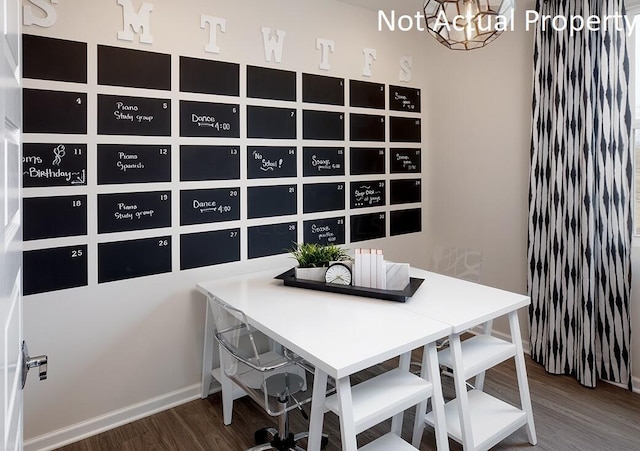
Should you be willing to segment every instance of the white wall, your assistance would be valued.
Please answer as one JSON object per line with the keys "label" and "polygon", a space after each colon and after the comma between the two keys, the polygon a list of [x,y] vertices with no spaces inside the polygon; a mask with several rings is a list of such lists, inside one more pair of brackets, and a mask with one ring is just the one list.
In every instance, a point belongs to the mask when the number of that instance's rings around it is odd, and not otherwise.
{"label": "white wall", "polygon": [[[371,47],[378,51],[371,81],[399,84],[400,60],[404,55],[413,57],[414,79],[407,85],[424,89],[425,75],[430,67],[423,45],[427,37],[400,33],[378,33],[375,13],[331,0],[242,0],[192,0],[177,2],[173,0],[154,0],[151,21],[154,43],[150,45],[117,41],[117,32],[123,28],[122,9],[115,1],[66,0],[55,5],[57,20],[53,27],[24,26],[23,32],[87,42],[89,51],[89,80],[87,86],[25,79],[25,87],[49,89],[88,89],[88,186],[79,190],[89,196],[89,237],[58,238],[49,242],[58,246],[73,245],[89,241],[89,286],[29,296],[24,299],[25,336],[33,353],[46,353],[49,357],[49,379],[41,384],[32,379],[25,393],[25,435],[28,450],[59,444],[167,406],[197,397],[199,389],[205,298],[194,291],[195,282],[251,270],[283,265],[294,266],[286,255],[180,272],[175,256],[173,273],[97,285],[95,250],[98,242],[170,234],[174,242],[173,254],[178,254],[179,217],[174,211],[171,230],[128,232],[108,237],[96,236],[95,199],[97,193],[111,191],[113,187],[97,186],[93,172],[96,166],[95,145],[103,138],[96,135],[96,92],[136,95],[136,89],[97,86],[95,61],[97,43],[173,54],[173,99],[178,97],[178,55],[217,59],[240,63],[319,73],[320,53],[315,46],[316,37],[332,39],[337,43],[328,74],[362,81],[362,48]],[[384,248],[387,258],[418,264],[426,260],[425,232],[369,243]],[[265,63],[261,30],[263,26],[285,30],[287,34],[282,64]],[[207,54],[208,31],[200,28],[200,14],[227,18],[226,32],[219,35],[220,55]],[[177,134],[178,106],[173,102],[173,180],[178,181],[177,150],[181,142]],[[63,188],[37,191],[64,195],[79,188]],[[149,141],[130,137],[118,142],[140,143]],[[176,200],[181,186],[175,181],[171,189]],[[25,243],[26,249],[37,248],[40,243]],[[143,2],[134,0],[136,8]],[[117,191],[134,189],[119,187]]]}
{"label": "white wall", "polygon": [[[153,1],[152,25],[156,42],[151,46],[118,42],[115,35],[122,25],[121,8],[114,2],[88,2],[84,0],[67,0],[57,5],[58,21],[54,28],[25,27],[24,32],[89,42],[90,62],[98,43],[206,58],[212,57],[203,51],[207,35],[199,26],[200,13],[227,18],[227,32],[219,36],[222,52],[216,59],[260,65],[265,64],[260,29],[263,25],[288,31],[283,63],[272,67],[318,73],[319,53],[315,49],[316,36],[336,40],[330,75],[361,80],[361,47],[374,47],[379,51],[372,81],[397,83],[400,56],[413,56],[414,78],[410,85],[423,88],[423,180],[424,232],[371,244],[383,247],[388,257],[425,267],[433,243],[448,243],[480,249],[484,252],[482,280],[486,284],[525,294],[527,275],[527,215],[533,38],[520,23],[487,48],[471,52],[450,52],[425,34],[377,32],[375,13],[333,1],[293,0],[223,0]],[[32,352],[50,355],[49,379],[41,384],[31,380],[25,395],[25,437],[33,449],[68,439],[147,413],[153,408],[197,397],[202,345],[204,299],[192,289],[195,281],[291,262],[284,256],[106,284],[27,297],[24,302],[25,334]],[[519,0],[519,11],[534,7],[534,0]],[[634,270],[640,274],[640,260],[634,253]],[[521,320],[526,338],[527,315],[523,310]],[[95,86],[95,72],[90,69],[89,85]],[[95,194],[97,186],[88,185],[88,194]],[[498,330],[507,331],[506,323],[497,323]],[[89,123],[95,132],[95,116],[90,116]],[[95,145],[97,138],[89,136],[89,146]],[[170,232],[176,237],[180,232],[174,227]],[[633,342],[640,343],[637,330]],[[633,374],[640,375],[637,362]],[[634,361],[640,362],[638,349]],[[90,99],[95,90],[89,87]]]}
{"label": "white wall", "polygon": [[[430,59],[426,98],[429,105],[427,123],[427,158],[425,173],[427,186],[428,238],[431,243],[440,242],[481,250],[483,254],[482,283],[525,294],[527,287],[527,226],[531,96],[533,61],[533,34],[526,32],[522,22],[525,10],[535,7],[534,1],[518,1],[515,31],[507,31],[494,42],[485,48],[469,52],[452,52],[432,40],[424,44]],[[526,332],[527,316],[523,310],[520,321]],[[501,330],[508,331],[507,321],[495,325]]]}

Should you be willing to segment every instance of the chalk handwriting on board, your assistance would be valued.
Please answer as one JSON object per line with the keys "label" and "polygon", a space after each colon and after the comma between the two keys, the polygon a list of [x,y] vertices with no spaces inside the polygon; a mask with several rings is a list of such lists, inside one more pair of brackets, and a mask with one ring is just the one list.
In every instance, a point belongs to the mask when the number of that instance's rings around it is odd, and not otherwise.
{"label": "chalk handwriting on board", "polygon": [[271,160],[264,158],[260,152],[254,150],[252,153],[254,159],[261,162],[260,170],[264,172],[274,171],[276,169],[281,169],[284,161],[281,157],[277,160]]}
{"label": "chalk handwriting on board", "polygon": [[392,173],[416,173],[421,171],[421,150],[413,149],[394,149],[392,153],[391,170]]}
{"label": "chalk handwriting on board", "polygon": [[345,220],[344,216],[339,218],[322,219],[304,222],[304,242],[307,242],[319,244],[343,244],[345,239]]}
{"label": "chalk handwriting on board", "polygon": [[[199,127],[210,127],[218,131],[231,131],[231,124],[228,122],[221,122],[217,120],[215,116],[202,115],[198,115],[192,112],[191,118],[191,122]],[[235,107],[232,110],[234,114],[238,111]]]}
{"label": "chalk handwriting on board", "polygon": [[86,145],[82,144],[33,144],[29,143],[23,145],[23,187],[61,186],[72,185],[86,185]]}
{"label": "chalk handwriting on board", "polygon": [[304,176],[319,176],[344,175],[344,148],[314,147],[305,147],[303,150],[303,166]]}
{"label": "chalk handwriting on board", "polygon": [[399,92],[394,92],[394,99],[400,103],[401,104],[403,108],[410,110],[415,110],[415,105],[413,105],[406,95],[398,93]]}
{"label": "chalk handwriting on board", "polygon": [[[145,114],[139,114],[140,110],[139,106],[134,104],[125,104],[124,102],[118,101],[115,106],[116,106],[116,110],[114,112],[114,117],[118,120],[142,123],[142,122],[149,123],[153,121],[154,117],[153,115]],[[168,105],[165,101],[163,104],[163,109],[167,109]]]}
{"label": "chalk handwriting on board", "polygon": [[367,182],[362,183],[362,184],[354,186],[353,191],[353,207],[366,207],[379,205],[384,203],[384,190],[385,182],[379,182],[375,183]]}

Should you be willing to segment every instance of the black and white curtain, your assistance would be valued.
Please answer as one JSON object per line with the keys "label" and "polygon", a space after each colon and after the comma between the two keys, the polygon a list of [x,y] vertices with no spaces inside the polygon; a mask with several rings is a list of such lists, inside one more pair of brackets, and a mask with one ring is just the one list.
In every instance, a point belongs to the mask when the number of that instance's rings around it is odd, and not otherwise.
{"label": "black and white curtain", "polygon": [[[609,24],[606,30],[577,32],[572,37],[569,31],[545,30],[538,26],[535,33],[533,110],[528,247],[529,275],[531,356],[552,374],[572,374],[584,385],[594,387],[598,379],[611,380],[631,387],[630,317],[632,213],[632,120],[628,91],[630,73],[625,31]],[[537,11],[541,14],[560,17],[625,14],[624,0],[538,0]]]}

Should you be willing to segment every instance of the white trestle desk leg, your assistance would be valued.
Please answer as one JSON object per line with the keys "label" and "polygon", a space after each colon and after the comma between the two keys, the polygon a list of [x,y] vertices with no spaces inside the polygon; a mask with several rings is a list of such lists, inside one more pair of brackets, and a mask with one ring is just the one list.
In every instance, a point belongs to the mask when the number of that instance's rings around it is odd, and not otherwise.
{"label": "white trestle desk leg", "polygon": [[[434,423],[437,448],[440,451],[448,451],[449,449],[443,398],[440,375],[440,368],[438,360],[436,343],[434,342],[426,345],[423,351],[421,377],[428,380],[432,383],[433,390],[431,398],[431,402],[434,415]],[[422,438],[425,423],[424,421],[428,400],[421,402],[416,409],[412,442],[412,446],[419,449]]]}
{"label": "white trestle desk leg", "polygon": [[214,322],[212,317],[212,313],[207,299],[205,318],[205,325],[203,345],[203,356],[202,363],[203,361],[201,384],[201,398],[204,399],[208,397],[211,383],[212,381],[212,377],[211,373],[213,364],[213,355],[215,351],[215,346],[213,333],[214,326]]}
{"label": "white trestle desk leg", "polygon": [[[392,417],[391,432],[400,437],[402,433],[402,428],[403,422],[404,412],[400,412]],[[399,358],[399,363],[398,367],[406,371],[410,371],[411,356],[411,352],[403,353]]]}
{"label": "white trestle desk leg", "polygon": [[336,381],[337,396],[340,414],[340,425],[342,444],[342,451],[357,451],[356,431],[354,422],[353,405],[352,398],[350,377],[346,376]]}
{"label": "white trestle desk leg", "polygon": [[[475,376],[474,384],[474,388],[483,391],[484,384],[485,380],[486,371],[483,371]],[[492,332],[492,328],[493,320],[490,320],[483,324],[482,329],[482,333],[489,336]]]}
{"label": "white trestle desk leg", "polygon": [[452,334],[450,337],[450,345],[453,356],[453,366],[454,382],[458,407],[458,411],[464,450],[475,450],[474,445],[473,434],[469,412],[469,405],[468,396],[466,388],[466,382],[464,378],[464,371],[462,363],[462,354],[461,343],[459,334]]}
{"label": "white trestle desk leg", "polygon": [[512,341],[515,345],[516,349],[515,362],[522,410],[526,413],[527,419],[527,423],[526,428],[530,445],[535,445],[537,442],[529,388],[526,368],[519,324],[518,311],[511,311],[509,315],[510,333],[511,331]]}
{"label": "white trestle desk leg", "polygon": [[313,389],[309,426],[308,451],[320,451],[325,407],[324,408],[327,386],[327,374],[323,371],[316,367],[314,374]]}

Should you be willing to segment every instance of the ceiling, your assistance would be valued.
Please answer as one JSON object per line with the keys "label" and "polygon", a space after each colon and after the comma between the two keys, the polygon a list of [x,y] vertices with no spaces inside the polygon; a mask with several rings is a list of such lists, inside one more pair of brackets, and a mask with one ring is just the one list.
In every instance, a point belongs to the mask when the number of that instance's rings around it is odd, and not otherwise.
{"label": "ceiling", "polygon": [[339,1],[367,9],[376,11],[381,10],[388,11],[395,10],[398,15],[408,14],[409,15],[414,16],[417,11],[422,11],[423,0],[339,0]]}

